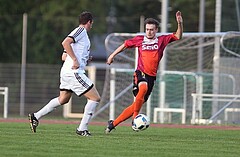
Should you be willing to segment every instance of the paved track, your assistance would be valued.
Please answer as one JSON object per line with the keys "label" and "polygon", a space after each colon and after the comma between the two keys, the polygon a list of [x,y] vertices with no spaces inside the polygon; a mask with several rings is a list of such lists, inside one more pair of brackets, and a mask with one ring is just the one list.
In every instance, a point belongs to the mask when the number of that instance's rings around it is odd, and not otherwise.
{"label": "paved track", "polygon": [[[168,128],[187,128],[204,129],[208,129],[225,130],[240,130],[240,125],[191,125],[173,124],[150,124],[151,127]],[[40,122],[42,124],[79,124],[79,121],[75,120],[47,120],[41,119]],[[6,119],[0,118],[0,124],[1,122],[18,123],[29,123],[29,122],[26,116],[26,119],[18,118],[8,118]],[[89,124],[91,125],[95,125],[106,126],[107,123],[105,122],[94,122],[94,121]],[[119,125],[122,126],[130,126],[130,124],[128,123],[123,123]]]}

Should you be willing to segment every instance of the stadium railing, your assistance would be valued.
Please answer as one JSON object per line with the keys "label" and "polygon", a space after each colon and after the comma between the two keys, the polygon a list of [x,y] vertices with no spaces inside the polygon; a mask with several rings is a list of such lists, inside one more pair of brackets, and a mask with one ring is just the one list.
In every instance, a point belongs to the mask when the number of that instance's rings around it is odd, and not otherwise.
{"label": "stadium railing", "polygon": [[[193,102],[192,111],[192,115],[191,124],[196,124],[202,122],[208,124],[213,122],[217,116],[219,116],[224,110],[225,116],[225,121],[227,118],[227,112],[240,112],[240,108],[227,108],[232,105],[233,102],[240,102],[240,95],[221,94],[200,94],[192,93]],[[208,119],[202,119],[202,102],[204,101],[208,101],[227,102],[222,108],[211,117]]]}

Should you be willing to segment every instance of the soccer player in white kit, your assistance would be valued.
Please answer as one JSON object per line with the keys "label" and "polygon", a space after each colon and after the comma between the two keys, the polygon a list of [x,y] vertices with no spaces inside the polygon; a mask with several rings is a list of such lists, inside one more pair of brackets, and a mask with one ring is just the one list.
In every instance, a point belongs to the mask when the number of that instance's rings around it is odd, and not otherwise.
{"label": "soccer player in white kit", "polygon": [[64,50],[67,54],[60,73],[60,93],[58,97],[54,98],[47,104],[41,109],[37,112],[29,114],[30,127],[34,134],[39,123],[39,119],[51,112],[56,108],[67,103],[70,99],[73,91],[76,95],[80,96],[84,95],[87,99],[87,104],[85,105],[83,117],[80,124],[76,130],[76,133],[81,136],[92,136],[88,130],[88,124],[92,117],[96,107],[99,103],[100,99],[100,96],[92,81],[85,75],[85,68],[89,59],[90,45],[90,41],[87,32],[91,30],[93,22],[93,15],[89,12],[82,12],[79,17],[79,26],[76,28],[63,40],[62,45]]}

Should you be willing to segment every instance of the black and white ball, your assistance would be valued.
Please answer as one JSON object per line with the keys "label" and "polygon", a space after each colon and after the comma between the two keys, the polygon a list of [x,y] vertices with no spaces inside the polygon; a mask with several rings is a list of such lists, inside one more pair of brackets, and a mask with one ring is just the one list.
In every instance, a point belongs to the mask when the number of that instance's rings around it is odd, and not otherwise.
{"label": "black and white ball", "polygon": [[146,129],[150,126],[150,121],[148,117],[146,115],[142,114],[138,114],[134,119],[132,125],[132,129],[135,131],[142,131]]}

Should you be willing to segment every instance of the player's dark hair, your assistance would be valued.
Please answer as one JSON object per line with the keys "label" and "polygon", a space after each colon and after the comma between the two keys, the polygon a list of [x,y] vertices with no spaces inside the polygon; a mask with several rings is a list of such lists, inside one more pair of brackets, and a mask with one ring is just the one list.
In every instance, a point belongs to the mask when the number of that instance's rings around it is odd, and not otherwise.
{"label": "player's dark hair", "polygon": [[87,24],[88,21],[92,22],[93,21],[93,17],[91,12],[85,11],[83,12],[79,15],[79,24],[83,24],[83,25]]}
{"label": "player's dark hair", "polygon": [[154,24],[156,27],[157,29],[159,27],[159,23],[156,19],[152,18],[147,18],[144,22],[145,27],[147,23],[148,24]]}

